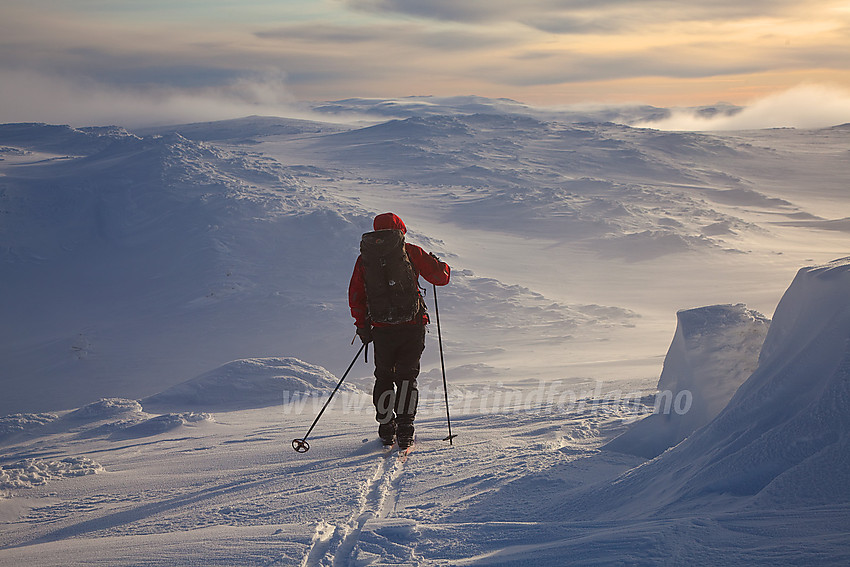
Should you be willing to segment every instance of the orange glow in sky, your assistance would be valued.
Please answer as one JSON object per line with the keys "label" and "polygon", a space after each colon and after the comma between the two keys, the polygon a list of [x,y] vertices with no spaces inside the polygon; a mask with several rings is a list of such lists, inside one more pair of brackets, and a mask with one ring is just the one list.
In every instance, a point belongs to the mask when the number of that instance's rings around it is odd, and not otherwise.
{"label": "orange glow in sky", "polygon": [[470,94],[511,98],[532,104],[641,103],[662,106],[711,104],[720,101],[740,104],[803,84],[824,84],[850,91],[850,12],[846,1],[820,0],[802,3],[783,0],[706,0],[687,2],[664,0],[527,0],[270,0],[130,3],[105,0],[30,0],[0,5],[0,121],[31,120],[52,104],[45,90],[71,108],[74,98],[107,100],[111,97],[224,100],[261,107],[340,98]]}

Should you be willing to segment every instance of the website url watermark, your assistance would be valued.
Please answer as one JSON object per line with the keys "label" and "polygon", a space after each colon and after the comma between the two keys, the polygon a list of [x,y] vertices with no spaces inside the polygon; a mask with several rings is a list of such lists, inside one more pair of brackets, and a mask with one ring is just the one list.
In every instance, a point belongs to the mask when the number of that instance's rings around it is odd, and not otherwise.
{"label": "website url watermark", "polygon": [[[605,382],[599,381],[592,387],[568,387],[563,381],[541,382],[535,387],[513,387],[499,383],[477,387],[465,386],[453,388],[449,396],[449,404],[455,414],[503,414],[522,411],[548,413],[610,413],[613,408],[636,419],[652,414],[685,416],[693,407],[694,397],[691,390],[664,390],[651,393],[644,391],[626,391],[616,388],[606,389]],[[330,392],[294,392],[284,391],[282,395],[282,409],[285,414],[297,415],[319,411],[328,401]],[[371,394],[360,391],[339,391],[329,406],[336,412],[355,413],[375,411]],[[423,408],[446,403],[442,388],[419,387],[418,392],[418,406]],[[393,407],[394,399],[384,395],[379,401],[382,410]]]}

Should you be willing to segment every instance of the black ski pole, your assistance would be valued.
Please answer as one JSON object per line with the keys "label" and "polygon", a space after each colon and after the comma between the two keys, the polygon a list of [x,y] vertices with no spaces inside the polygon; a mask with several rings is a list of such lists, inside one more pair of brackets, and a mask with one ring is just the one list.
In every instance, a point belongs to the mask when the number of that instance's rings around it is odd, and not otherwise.
{"label": "black ski pole", "polygon": [[292,440],[292,446],[295,451],[301,453],[307,452],[310,448],[309,444],[306,440],[310,434],[334,396],[340,387],[357,360],[357,359],[366,346],[365,342],[359,350],[324,405],[303,438]]}
{"label": "black ski pole", "polygon": [[436,317],[440,355],[442,374],[446,407],[446,411],[448,430],[448,436],[442,440],[448,440],[452,446],[453,444],[453,438],[458,436],[452,434],[447,386],[442,342],[439,312],[437,297],[436,285],[432,283],[434,292],[435,313]]}

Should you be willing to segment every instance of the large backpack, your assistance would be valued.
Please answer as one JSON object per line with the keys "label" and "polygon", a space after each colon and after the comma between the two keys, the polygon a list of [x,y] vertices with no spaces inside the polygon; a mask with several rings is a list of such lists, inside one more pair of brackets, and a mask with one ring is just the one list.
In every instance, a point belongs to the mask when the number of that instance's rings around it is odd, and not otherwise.
{"label": "large backpack", "polygon": [[424,306],[418,288],[418,279],[406,251],[404,235],[401,230],[390,229],[376,231],[363,234],[360,246],[369,318],[374,323],[388,323],[392,324],[412,321]]}

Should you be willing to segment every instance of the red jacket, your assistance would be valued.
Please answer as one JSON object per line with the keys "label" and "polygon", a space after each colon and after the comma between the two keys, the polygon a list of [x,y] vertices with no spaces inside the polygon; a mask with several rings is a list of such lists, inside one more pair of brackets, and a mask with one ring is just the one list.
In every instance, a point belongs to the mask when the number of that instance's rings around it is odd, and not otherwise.
{"label": "red jacket", "polygon": [[[406,251],[417,276],[421,276],[430,283],[441,286],[448,284],[450,277],[450,267],[431,256],[418,246],[405,242]],[[349,304],[356,326],[360,328],[369,326],[366,292],[363,271],[362,258],[358,256],[349,285]],[[400,218],[390,212],[376,216],[374,224],[375,230],[398,229],[406,233],[406,227]],[[427,313],[423,312],[421,320],[414,320],[409,323],[428,323]],[[374,326],[390,326],[386,323],[375,323]]]}

